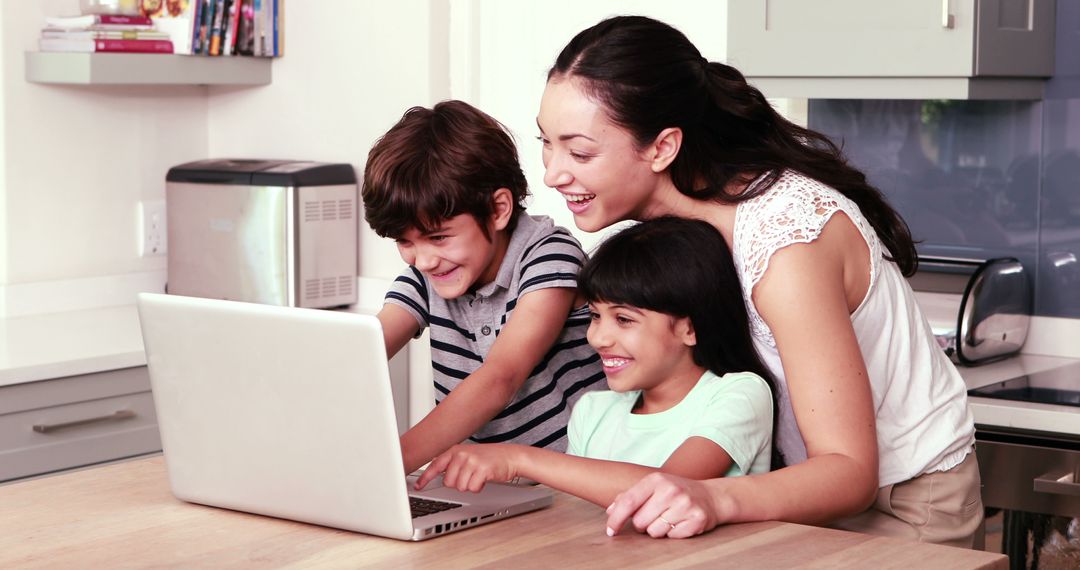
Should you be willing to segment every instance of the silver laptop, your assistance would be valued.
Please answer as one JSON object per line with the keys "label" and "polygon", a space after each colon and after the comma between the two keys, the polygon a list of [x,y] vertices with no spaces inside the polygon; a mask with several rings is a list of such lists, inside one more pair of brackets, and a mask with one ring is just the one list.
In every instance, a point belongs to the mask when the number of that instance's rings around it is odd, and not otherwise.
{"label": "silver laptop", "polygon": [[481,494],[466,493],[442,486],[439,480],[421,492],[414,492],[404,473],[381,326],[375,316],[156,294],[139,294],[138,309],[166,464],[173,495],[185,501],[294,520],[403,540],[421,540],[534,510],[552,504],[551,492],[541,488],[488,484]]}

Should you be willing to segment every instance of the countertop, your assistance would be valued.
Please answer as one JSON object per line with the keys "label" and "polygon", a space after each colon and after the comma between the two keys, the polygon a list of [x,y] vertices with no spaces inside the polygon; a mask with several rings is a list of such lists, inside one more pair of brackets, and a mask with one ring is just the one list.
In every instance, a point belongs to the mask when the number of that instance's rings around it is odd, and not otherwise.
{"label": "countertop", "polygon": [[[136,307],[129,305],[71,312],[0,319],[0,386],[145,365],[145,358]],[[1080,435],[1080,408],[1004,401],[972,397],[970,401],[976,423]],[[1002,361],[975,367],[958,367],[969,389],[995,382],[1076,362],[1080,359],[1030,354],[1022,354]],[[359,303],[345,310],[357,312],[374,312],[380,307],[388,282],[380,279],[359,278]]]}
{"label": "countertop", "polygon": [[[984,425],[1080,435],[1080,407],[1008,401],[981,397],[969,397],[969,401],[976,423]],[[972,389],[1013,378],[1077,363],[1079,359],[1023,354],[1002,361],[974,367],[958,367],[968,388]],[[1080,390],[1080,378],[1076,379]]]}
{"label": "countertop", "polygon": [[689,540],[659,540],[631,532],[611,538],[604,535],[604,510],[567,494],[557,493],[553,507],[416,544],[180,502],[171,495],[161,456],[112,465],[0,487],[4,516],[0,518],[0,567],[22,568],[39,567],[252,567],[447,568],[710,567],[720,564],[733,567],[916,568],[928,565],[959,569],[1008,568],[1004,555],[787,523],[771,522],[728,525]]}
{"label": "countertop", "polygon": [[140,366],[146,363],[137,312],[134,305],[0,319],[0,386]]}

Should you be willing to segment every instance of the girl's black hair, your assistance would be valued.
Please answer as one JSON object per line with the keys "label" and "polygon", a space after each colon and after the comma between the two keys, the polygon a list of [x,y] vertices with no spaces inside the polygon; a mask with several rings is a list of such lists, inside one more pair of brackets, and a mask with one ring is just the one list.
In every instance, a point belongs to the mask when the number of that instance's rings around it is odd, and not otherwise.
{"label": "girl's black hair", "polygon": [[766,380],[773,395],[773,469],[782,467],[782,460],[775,442],[777,414],[776,382],[754,348],[739,279],[728,246],[719,231],[706,221],[666,216],[648,220],[621,231],[604,242],[585,265],[578,277],[579,290],[587,301],[622,304],[690,320],[698,342],[692,349],[693,362],[720,375],[732,372],[751,371]]}
{"label": "girl's black hair", "polygon": [[[863,173],[849,165],[837,146],[824,135],[789,122],[776,112],[757,88],[750,86],[740,72],[731,66],[706,60],[684,34],[667,24],[642,16],[621,16],[607,19],[577,34],[561,52],[548,75],[548,80],[579,79],[588,96],[606,108],[610,120],[631,132],[640,147],[651,143],[664,128],[679,127],[683,133],[682,147],[669,169],[677,190],[694,199],[735,203],[758,196],[774,184],[784,169],[791,169],[830,186],[856,203],[904,274],[909,277],[917,268],[917,255],[908,226],[877,189],[870,185]],[[736,196],[725,192],[730,182],[747,182],[764,173],[763,181]]]}

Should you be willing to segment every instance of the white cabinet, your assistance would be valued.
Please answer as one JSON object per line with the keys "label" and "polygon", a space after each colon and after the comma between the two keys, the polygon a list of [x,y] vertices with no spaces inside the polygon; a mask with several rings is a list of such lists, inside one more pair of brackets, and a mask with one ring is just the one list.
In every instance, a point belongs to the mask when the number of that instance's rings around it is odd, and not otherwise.
{"label": "white cabinet", "polygon": [[0,481],[51,472],[159,451],[161,446],[146,366],[117,370],[0,387]]}
{"label": "white cabinet", "polygon": [[770,96],[859,98],[866,97],[911,98],[1040,98],[1045,77],[1053,75],[1055,0],[797,0],[729,0],[727,60]]}

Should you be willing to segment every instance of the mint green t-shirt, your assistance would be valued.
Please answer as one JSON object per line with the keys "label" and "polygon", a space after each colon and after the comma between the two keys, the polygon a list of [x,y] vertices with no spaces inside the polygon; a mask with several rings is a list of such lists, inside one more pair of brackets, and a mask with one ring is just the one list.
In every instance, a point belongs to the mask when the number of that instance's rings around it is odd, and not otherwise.
{"label": "mint green t-shirt", "polygon": [[641,392],[594,391],[584,394],[575,405],[568,426],[568,454],[597,459],[627,462],[658,468],[690,437],[699,436],[713,441],[731,456],[734,464],[724,476],[732,476],[768,472],[770,467],[772,431],[772,397],[768,385],[760,376],[748,372],[730,373],[720,377],[708,370],[682,401],[670,409],[655,414],[636,414],[630,413]]}

